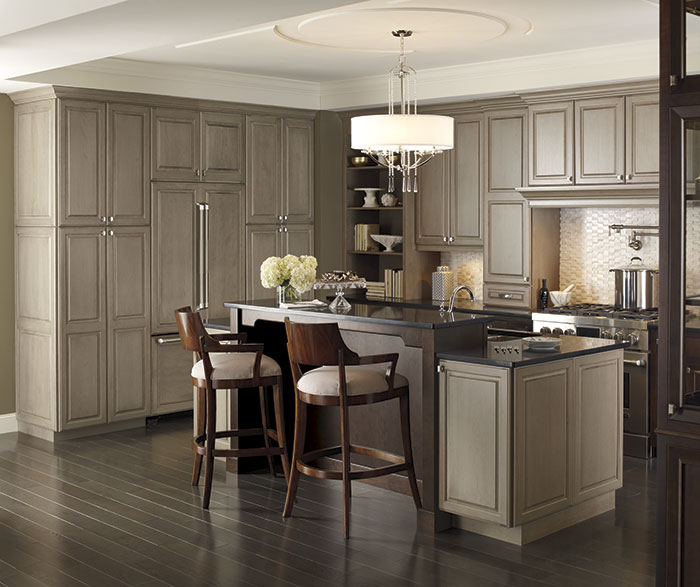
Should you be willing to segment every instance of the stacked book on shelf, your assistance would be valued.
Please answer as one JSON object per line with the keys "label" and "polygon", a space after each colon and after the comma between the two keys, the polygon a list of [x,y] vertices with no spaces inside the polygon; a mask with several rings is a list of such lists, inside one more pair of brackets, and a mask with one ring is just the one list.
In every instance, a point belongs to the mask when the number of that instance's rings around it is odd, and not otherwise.
{"label": "stacked book on shelf", "polygon": [[366,281],[366,297],[369,299],[374,299],[381,300],[385,299],[386,293],[385,283],[382,281]]}
{"label": "stacked book on shelf", "polygon": [[379,249],[378,243],[370,238],[370,234],[379,234],[379,224],[355,224],[354,229],[354,251],[378,251]]}
{"label": "stacked book on shelf", "polygon": [[403,299],[403,269],[385,269],[385,294],[386,298]]}

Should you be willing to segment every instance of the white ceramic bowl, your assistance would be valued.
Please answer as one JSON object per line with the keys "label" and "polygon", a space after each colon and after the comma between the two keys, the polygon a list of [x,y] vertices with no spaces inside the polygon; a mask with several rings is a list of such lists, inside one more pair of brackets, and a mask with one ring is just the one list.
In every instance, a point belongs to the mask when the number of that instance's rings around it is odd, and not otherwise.
{"label": "white ceramic bowl", "polygon": [[385,247],[385,252],[392,252],[395,245],[402,243],[403,239],[403,236],[397,235],[385,235],[371,234],[370,236],[371,238]]}
{"label": "white ceramic bowl", "polygon": [[572,292],[556,291],[550,291],[550,299],[555,307],[568,305],[572,296]]}

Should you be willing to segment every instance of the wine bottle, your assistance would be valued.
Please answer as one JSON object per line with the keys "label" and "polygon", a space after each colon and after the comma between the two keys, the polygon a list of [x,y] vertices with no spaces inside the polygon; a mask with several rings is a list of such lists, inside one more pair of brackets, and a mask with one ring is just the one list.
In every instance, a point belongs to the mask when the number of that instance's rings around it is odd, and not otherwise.
{"label": "wine bottle", "polygon": [[546,279],[542,278],[542,286],[538,293],[538,309],[544,309],[548,306],[549,298],[549,291],[546,284]]}

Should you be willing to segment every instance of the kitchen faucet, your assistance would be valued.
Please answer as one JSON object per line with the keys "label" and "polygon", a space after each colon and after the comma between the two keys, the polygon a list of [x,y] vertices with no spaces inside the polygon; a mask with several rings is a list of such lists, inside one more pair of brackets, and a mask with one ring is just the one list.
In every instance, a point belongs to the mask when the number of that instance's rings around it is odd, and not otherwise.
{"label": "kitchen faucet", "polygon": [[453,311],[456,297],[460,290],[465,290],[469,293],[471,302],[475,301],[475,297],[473,292],[469,286],[465,285],[458,285],[453,291],[450,297],[448,312],[450,315]]}

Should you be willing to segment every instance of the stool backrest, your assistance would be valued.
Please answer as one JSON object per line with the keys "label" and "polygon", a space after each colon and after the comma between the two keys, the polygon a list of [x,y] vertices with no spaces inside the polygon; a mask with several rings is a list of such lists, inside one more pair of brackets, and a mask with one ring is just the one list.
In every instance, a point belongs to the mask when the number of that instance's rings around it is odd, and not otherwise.
{"label": "stool backrest", "polygon": [[359,359],[358,355],[346,346],[341,336],[337,323],[303,323],[293,322],[285,317],[285,324],[287,336],[289,358],[292,364],[307,366],[320,366],[339,365],[341,355],[345,364],[356,364]]}
{"label": "stool backrest", "polygon": [[202,354],[201,336],[208,337],[202,322],[199,312],[195,312],[188,306],[176,310],[175,315],[179,334],[184,350],[195,352]]}

